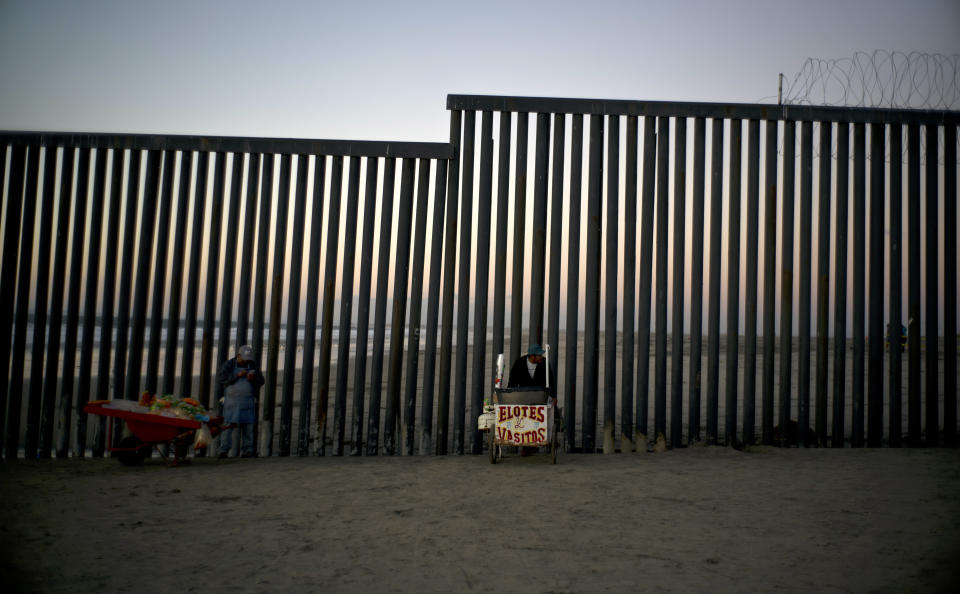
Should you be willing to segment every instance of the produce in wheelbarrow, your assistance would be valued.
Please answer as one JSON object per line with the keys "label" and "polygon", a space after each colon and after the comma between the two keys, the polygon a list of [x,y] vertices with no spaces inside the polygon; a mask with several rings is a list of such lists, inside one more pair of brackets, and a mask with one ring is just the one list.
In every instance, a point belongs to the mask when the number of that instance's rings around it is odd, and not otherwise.
{"label": "produce in wheelbarrow", "polygon": [[[129,465],[141,463],[155,446],[168,445],[173,447],[175,465],[184,459],[191,444],[198,448],[205,447],[224,427],[222,417],[210,417],[206,410],[194,399],[177,400],[170,396],[156,397],[144,392],[139,402],[116,400],[88,402],[84,407],[85,412],[124,420],[130,434],[123,439],[117,447],[108,446],[108,450],[115,452],[121,463]],[[108,423],[108,444],[113,443],[111,438],[113,423]],[[165,458],[164,450],[157,448]]]}

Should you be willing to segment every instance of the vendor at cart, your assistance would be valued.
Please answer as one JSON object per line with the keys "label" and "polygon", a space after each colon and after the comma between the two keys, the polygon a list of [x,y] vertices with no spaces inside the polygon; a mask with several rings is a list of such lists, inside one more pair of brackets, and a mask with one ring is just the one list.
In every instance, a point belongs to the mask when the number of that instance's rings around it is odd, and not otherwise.
{"label": "vendor at cart", "polygon": [[[539,387],[544,389],[550,399],[550,404],[556,407],[556,376],[554,368],[547,362],[544,356],[545,352],[539,344],[534,343],[530,345],[528,352],[517,360],[513,365],[509,373],[508,387]],[[549,384],[547,381],[549,372]]]}
{"label": "vendor at cart", "polygon": [[236,424],[233,428],[225,430],[220,438],[219,457],[226,458],[232,446],[236,427],[240,428],[242,457],[257,457],[254,430],[254,425],[256,418],[256,405],[260,388],[265,384],[265,380],[252,357],[252,347],[245,345],[239,348],[236,356],[224,362],[217,375],[218,382],[224,386],[223,410],[224,422]]}

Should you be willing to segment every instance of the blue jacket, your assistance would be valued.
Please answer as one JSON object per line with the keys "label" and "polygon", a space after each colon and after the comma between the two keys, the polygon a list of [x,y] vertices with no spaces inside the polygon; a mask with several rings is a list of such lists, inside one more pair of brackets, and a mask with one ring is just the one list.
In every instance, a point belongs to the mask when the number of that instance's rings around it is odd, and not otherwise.
{"label": "blue jacket", "polygon": [[[238,367],[235,357],[224,362],[217,375],[218,382],[225,387],[223,410],[224,421],[230,423],[254,423],[256,418],[256,402],[259,390],[265,383],[262,373],[257,369],[255,361],[249,360],[245,361],[243,365]],[[250,389],[245,391],[231,390],[230,387],[241,381],[249,383]],[[246,369],[253,372],[253,377],[252,381],[246,377],[237,377],[238,369]],[[241,384],[235,387],[240,388]]]}

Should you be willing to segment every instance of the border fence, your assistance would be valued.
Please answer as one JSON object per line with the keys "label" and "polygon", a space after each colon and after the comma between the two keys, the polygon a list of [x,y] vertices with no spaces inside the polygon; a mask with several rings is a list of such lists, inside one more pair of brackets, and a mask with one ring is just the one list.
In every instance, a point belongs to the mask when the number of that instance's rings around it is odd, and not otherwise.
{"label": "border fence", "polygon": [[137,399],[142,391],[196,397],[208,408],[217,406],[216,366],[249,342],[268,380],[260,399],[259,447],[261,455],[479,454],[483,447],[476,424],[498,352],[515,361],[531,342],[552,345],[569,451],[642,451],[660,435],[672,448],[698,443],[846,446],[957,445],[957,112],[883,109],[449,95],[450,143],[427,143],[15,132],[0,133],[3,203],[0,302],[11,305],[0,319],[0,409],[5,459],[104,455],[107,430],[103,417],[88,427],[83,403],[112,398]]}

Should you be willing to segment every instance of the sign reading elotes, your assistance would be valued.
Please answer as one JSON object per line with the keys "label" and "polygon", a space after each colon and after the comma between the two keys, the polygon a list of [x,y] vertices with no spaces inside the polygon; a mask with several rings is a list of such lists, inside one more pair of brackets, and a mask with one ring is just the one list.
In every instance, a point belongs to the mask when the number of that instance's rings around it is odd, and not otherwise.
{"label": "sign reading elotes", "polygon": [[496,409],[496,442],[502,445],[534,446],[549,445],[548,417],[550,408],[546,405],[505,405],[497,404]]}

